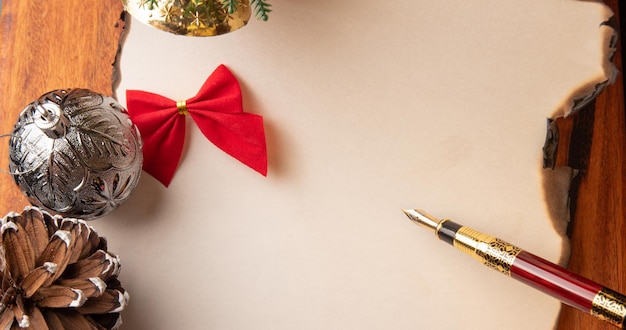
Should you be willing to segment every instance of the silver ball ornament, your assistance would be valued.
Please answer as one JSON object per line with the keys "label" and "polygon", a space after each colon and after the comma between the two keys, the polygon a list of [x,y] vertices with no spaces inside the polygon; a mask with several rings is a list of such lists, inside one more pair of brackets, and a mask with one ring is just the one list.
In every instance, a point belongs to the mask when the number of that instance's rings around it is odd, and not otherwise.
{"label": "silver ball ornament", "polygon": [[125,110],[115,99],[84,89],[53,90],[30,104],[21,112],[12,132],[9,144],[9,169],[15,181],[32,204],[67,217],[93,219],[107,214],[129,198],[138,183],[143,161],[141,138],[138,131]]}

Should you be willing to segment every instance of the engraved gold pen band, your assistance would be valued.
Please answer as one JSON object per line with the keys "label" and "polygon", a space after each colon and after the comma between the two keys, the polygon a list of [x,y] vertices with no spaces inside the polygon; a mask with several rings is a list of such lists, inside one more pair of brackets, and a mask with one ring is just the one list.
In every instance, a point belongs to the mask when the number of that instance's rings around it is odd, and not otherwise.
{"label": "engraved gold pen band", "polygon": [[626,296],[605,287],[548,261],[523,250],[500,239],[461,225],[447,219],[439,220],[420,210],[402,210],[410,219],[419,225],[435,232],[438,238],[471,256],[485,265],[554,297],[566,304],[588,313],[621,328],[624,327],[626,316]]}

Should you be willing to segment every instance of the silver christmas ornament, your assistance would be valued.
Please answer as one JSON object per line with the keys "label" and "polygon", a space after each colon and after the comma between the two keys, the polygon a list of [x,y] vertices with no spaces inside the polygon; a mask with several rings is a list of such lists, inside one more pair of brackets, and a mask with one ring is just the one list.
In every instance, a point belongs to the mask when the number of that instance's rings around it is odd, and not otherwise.
{"label": "silver christmas ornament", "polygon": [[68,89],[49,92],[27,106],[21,113],[14,127],[10,141],[9,168],[14,179],[31,203],[67,217],[91,219],[105,215],[129,198],[138,183],[143,162],[141,138],[136,127],[131,121],[126,111],[115,99],[84,89]]}

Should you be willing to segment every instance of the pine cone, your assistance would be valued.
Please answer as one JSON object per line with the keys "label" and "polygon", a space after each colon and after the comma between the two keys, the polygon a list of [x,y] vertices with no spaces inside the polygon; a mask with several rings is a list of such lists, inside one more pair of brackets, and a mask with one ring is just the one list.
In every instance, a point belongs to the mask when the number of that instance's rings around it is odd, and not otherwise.
{"label": "pine cone", "polygon": [[129,296],[117,279],[120,267],[119,257],[108,252],[105,238],[99,236],[85,221],[57,216],[53,216],[37,208],[28,207],[20,214],[12,212],[2,219],[1,226],[0,274],[2,281],[0,291],[0,329],[18,329],[22,328],[39,329],[117,329],[121,324],[120,313],[128,303]]}

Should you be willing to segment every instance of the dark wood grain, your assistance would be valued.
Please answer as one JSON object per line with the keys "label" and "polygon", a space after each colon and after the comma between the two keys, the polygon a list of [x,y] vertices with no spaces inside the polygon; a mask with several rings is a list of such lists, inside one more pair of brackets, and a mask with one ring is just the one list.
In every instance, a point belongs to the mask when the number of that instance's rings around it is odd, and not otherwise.
{"label": "dark wood grain", "polygon": [[[620,72],[618,79],[601,94],[591,108],[569,119],[572,123],[572,139],[569,147],[570,163],[581,170],[577,190],[574,195],[575,209],[570,232],[572,247],[572,253],[569,269],[617,291],[626,292],[626,187],[624,179],[626,172],[626,135],[621,46],[615,58],[615,62]],[[608,329],[612,327],[570,307],[563,305],[558,326],[558,330],[583,330]],[[620,23],[618,0],[606,1],[618,17],[616,23]]]}
{"label": "dark wood grain", "polygon": [[[119,39],[125,23],[120,19],[124,9],[120,0],[73,0],[51,1],[19,0],[3,0],[0,24],[0,134],[10,133],[20,111],[29,103],[50,90],[66,88],[87,88],[106,95],[111,95],[113,91],[113,66],[119,47]],[[8,139],[4,138],[0,142],[0,163],[4,172],[0,172],[0,214],[4,215],[9,211],[20,211],[28,203],[6,171],[7,147]]]}

